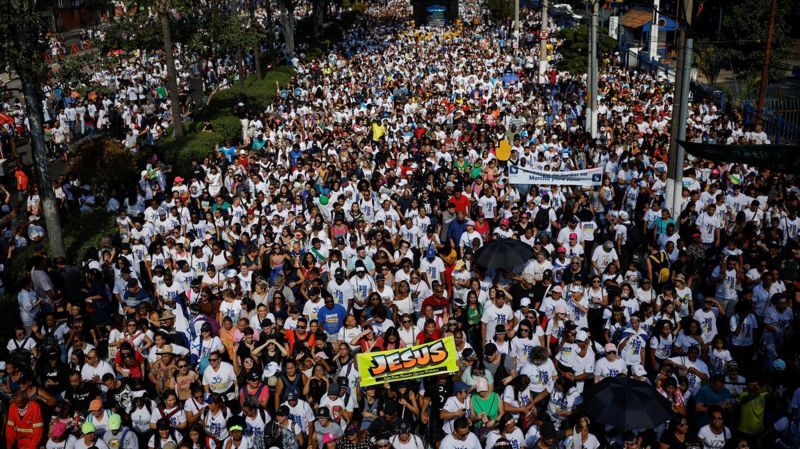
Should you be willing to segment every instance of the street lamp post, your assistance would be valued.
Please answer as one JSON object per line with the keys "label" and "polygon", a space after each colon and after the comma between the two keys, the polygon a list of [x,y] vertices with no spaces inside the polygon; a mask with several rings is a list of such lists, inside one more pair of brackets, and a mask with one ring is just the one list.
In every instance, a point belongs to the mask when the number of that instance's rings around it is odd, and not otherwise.
{"label": "street lamp post", "polygon": [[590,23],[589,44],[590,49],[589,53],[587,81],[587,85],[588,95],[586,111],[586,129],[593,139],[597,133],[597,111],[598,107],[597,102],[598,66],[597,65],[597,40],[600,0],[589,0],[592,8]]}

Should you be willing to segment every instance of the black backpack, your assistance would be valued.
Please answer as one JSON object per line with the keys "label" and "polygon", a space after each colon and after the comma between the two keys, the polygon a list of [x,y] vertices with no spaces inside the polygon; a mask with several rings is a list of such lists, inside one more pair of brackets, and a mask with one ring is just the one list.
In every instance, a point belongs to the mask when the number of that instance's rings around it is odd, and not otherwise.
{"label": "black backpack", "polygon": [[550,210],[550,206],[546,208],[541,205],[538,210],[534,219],[534,225],[537,230],[541,231],[545,231],[550,225],[550,218],[549,214]]}

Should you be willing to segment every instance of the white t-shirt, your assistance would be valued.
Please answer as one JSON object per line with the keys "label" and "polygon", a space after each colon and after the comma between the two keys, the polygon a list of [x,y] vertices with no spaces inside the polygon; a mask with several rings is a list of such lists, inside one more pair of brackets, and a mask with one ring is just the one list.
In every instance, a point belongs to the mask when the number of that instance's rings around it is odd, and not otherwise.
{"label": "white t-shirt", "polygon": [[627,373],[627,366],[624,360],[620,358],[617,358],[613,361],[609,361],[607,357],[604,357],[596,361],[595,366],[594,375],[598,376],[602,379],[608,377],[614,377],[622,374],[623,375]]}
{"label": "white t-shirt", "polygon": [[[450,413],[458,412],[456,411],[461,410],[466,410],[465,417],[469,417],[470,410],[467,402],[459,402],[455,396],[450,396],[446,401],[443,407],[444,410]],[[452,433],[453,429],[452,424],[455,419],[451,419],[446,421],[445,421],[442,428],[444,432],[448,434]]]}
{"label": "white t-shirt", "polygon": [[480,441],[474,433],[470,433],[464,441],[459,440],[454,437],[450,432],[440,443],[439,449],[482,449]]}
{"label": "white t-shirt", "polygon": [[556,377],[558,373],[552,361],[549,358],[546,362],[539,366],[537,366],[532,363],[526,363],[520,372],[520,374],[528,376],[531,380],[531,390],[535,393],[540,393],[545,390],[552,391],[553,385]]}
{"label": "white t-shirt", "polygon": [[[218,370],[214,371],[213,367],[210,365],[204,370],[202,378],[202,384],[209,386],[212,393],[221,394],[225,393],[235,385],[237,379],[232,364],[220,360],[220,365]],[[228,395],[230,400],[233,398],[233,393]]]}
{"label": "white t-shirt", "polygon": [[68,435],[68,437],[63,441],[57,443],[48,438],[45,447],[47,449],[73,449],[77,441],[76,437],[72,435]]}
{"label": "white t-shirt", "polygon": [[702,441],[703,449],[723,449],[725,446],[727,441],[730,440],[732,435],[730,431],[726,426],[721,434],[715,434],[711,429],[709,424],[701,428],[698,432],[698,438]]}

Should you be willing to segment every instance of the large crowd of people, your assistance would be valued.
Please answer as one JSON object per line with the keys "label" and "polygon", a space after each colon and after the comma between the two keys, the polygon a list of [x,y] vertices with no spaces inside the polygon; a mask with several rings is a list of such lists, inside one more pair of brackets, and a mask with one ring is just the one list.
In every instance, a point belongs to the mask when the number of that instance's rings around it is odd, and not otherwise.
{"label": "large crowd of people", "polygon": [[[545,84],[539,78],[538,11],[524,11],[521,44],[515,49],[511,25],[489,19],[439,28],[412,27],[405,1],[376,2],[327,56],[297,63],[297,76],[264,112],[241,105],[242,142],[223,142],[188,173],[169,172],[150,162],[135,190],[79,202],[92,192],[74,192],[65,207],[105,208],[117,215],[118,230],[84,260],[51,259],[39,245],[30,261],[30,277],[18,293],[20,321],[0,363],[6,447],[22,449],[292,449],[296,448],[395,449],[800,448],[800,398],[796,313],[800,283],[799,200],[795,177],[737,164],[691,159],[686,163],[681,210],[670,210],[664,198],[674,87],[652,73],[625,70],[615,54],[603,59],[599,80],[598,135],[589,136],[583,125],[587,78],[557,70],[559,21],[551,25],[552,63]],[[583,410],[584,393],[605,378],[624,375],[649,384],[671,403],[672,417],[656,429],[622,430],[603,425]],[[362,387],[355,354],[406,347],[452,336],[458,353],[458,372]],[[716,143],[769,143],[763,131],[699,98],[689,108],[687,140]],[[512,185],[508,168],[518,166],[553,172],[602,167],[601,186]],[[481,266],[474,261],[482,245],[499,238],[515,238],[531,247],[535,258],[511,271]],[[46,236],[36,195],[29,200],[30,226],[8,238],[8,245],[36,245]],[[131,77],[128,89],[107,100],[142,109],[166,104],[137,97],[148,77]],[[495,156],[503,139],[512,147],[507,162]]]}

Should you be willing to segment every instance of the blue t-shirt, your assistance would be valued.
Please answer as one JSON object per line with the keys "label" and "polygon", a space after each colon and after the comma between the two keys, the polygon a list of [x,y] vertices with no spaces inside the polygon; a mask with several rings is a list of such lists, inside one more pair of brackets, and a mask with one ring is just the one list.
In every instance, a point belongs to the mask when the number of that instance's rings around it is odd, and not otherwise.
{"label": "blue t-shirt", "polygon": [[327,306],[321,307],[317,313],[317,318],[324,331],[329,335],[336,335],[344,324],[344,320],[346,315],[346,311],[342,305],[338,304],[334,304],[333,308],[329,309]]}
{"label": "blue t-shirt", "polygon": [[[701,404],[706,407],[721,404],[732,399],[732,395],[728,389],[724,388],[718,392],[713,389],[710,385],[703,385],[695,396],[696,402]],[[697,413],[697,426],[700,427],[704,426],[710,423],[710,417],[708,413]]]}

